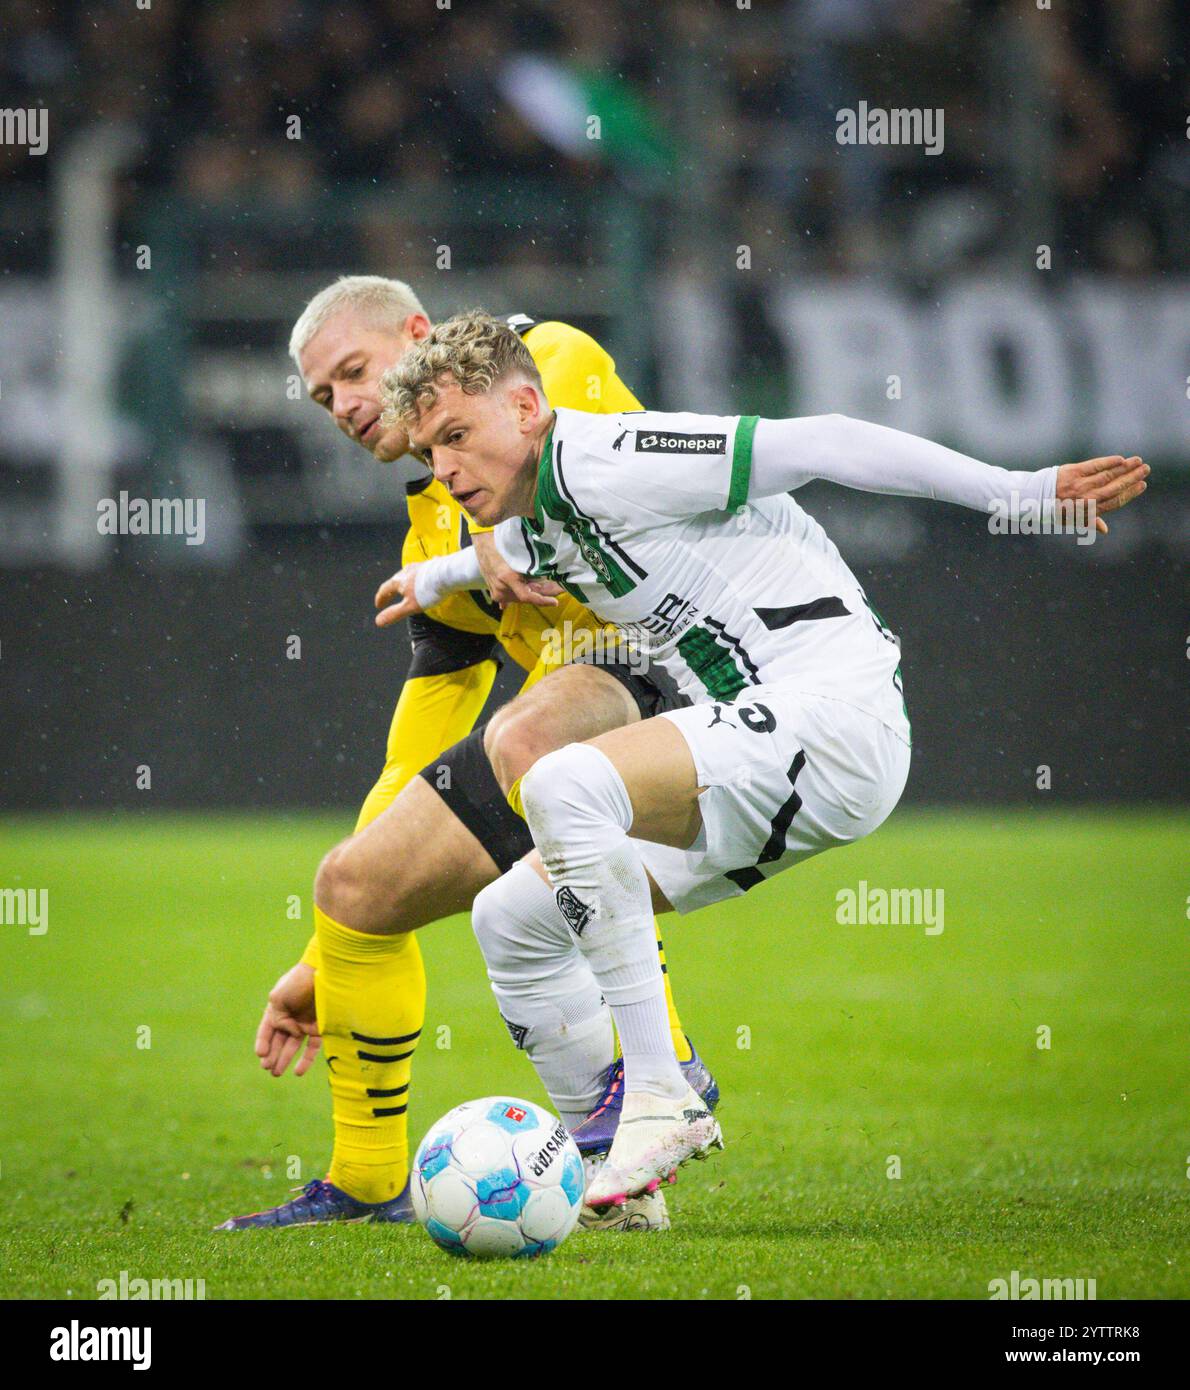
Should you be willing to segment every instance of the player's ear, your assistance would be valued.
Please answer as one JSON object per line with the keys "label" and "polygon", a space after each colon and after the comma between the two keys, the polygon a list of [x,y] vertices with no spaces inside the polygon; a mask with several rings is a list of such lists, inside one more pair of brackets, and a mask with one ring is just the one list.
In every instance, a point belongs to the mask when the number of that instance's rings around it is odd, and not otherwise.
{"label": "player's ear", "polygon": [[512,396],[517,415],[518,424],[525,433],[534,427],[540,419],[545,409],[545,403],[539,391],[531,383],[523,382],[513,388]]}
{"label": "player's ear", "polygon": [[419,342],[429,335],[432,326],[426,315],[419,313],[413,313],[406,318],[403,328],[413,342]]}

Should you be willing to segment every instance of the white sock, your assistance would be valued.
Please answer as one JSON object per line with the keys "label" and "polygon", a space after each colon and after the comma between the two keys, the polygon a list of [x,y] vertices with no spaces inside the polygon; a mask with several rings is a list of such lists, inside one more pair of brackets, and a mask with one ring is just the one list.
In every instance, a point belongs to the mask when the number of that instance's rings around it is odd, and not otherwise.
{"label": "white sock", "polygon": [[637,849],[627,837],[633,810],[622,779],[606,756],[590,745],[571,744],[540,759],[522,781],[522,802],[561,910],[612,1012],[625,1060],[625,1091],[641,1091],[679,1099],[689,1089],[675,1057],[657,947],[647,874]]}
{"label": "white sock", "polygon": [[575,945],[549,887],[532,868],[522,861],[476,896],[471,921],[501,1013],[515,1043],[527,1053],[563,1122],[571,1129],[589,1115],[602,1092],[606,1071],[616,1054],[611,1015],[590,968]]}

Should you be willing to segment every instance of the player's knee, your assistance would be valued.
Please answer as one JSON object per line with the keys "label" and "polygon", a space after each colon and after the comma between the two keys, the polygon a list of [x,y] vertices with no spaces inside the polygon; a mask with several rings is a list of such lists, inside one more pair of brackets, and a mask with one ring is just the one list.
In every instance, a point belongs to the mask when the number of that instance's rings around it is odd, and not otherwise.
{"label": "player's knee", "polygon": [[352,898],[353,876],[351,865],[350,840],[337,845],[324,856],[317,870],[314,887],[314,900],[319,909],[335,921],[345,924]]}
{"label": "player's knee", "polygon": [[355,836],[336,845],[322,860],[316,875],[314,893],[316,906],[335,922],[358,931],[381,933],[398,930],[399,926],[391,921],[391,913],[382,903],[369,881],[363,856],[359,852]]}
{"label": "player's knee", "polygon": [[511,741],[511,732],[508,728],[510,721],[508,711],[510,707],[506,706],[494,714],[485,727],[483,733],[483,748],[495,776],[502,789],[506,794],[511,783],[505,780],[504,758]]}
{"label": "player's knee", "polygon": [[575,794],[581,791],[580,779],[576,769],[576,761],[570,751],[580,745],[567,745],[562,748],[554,750],[537,760],[521,780],[522,803],[526,819],[532,828],[547,825],[556,818],[557,811],[572,801]]}
{"label": "player's knee", "polygon": [[543,718],[542,712],[529,706],[518,709],[515,703],[497,712],[484,731],[484,748],[498,783],[506,794],[514,783],[527,772],[542,755],[556,748],[556,740],[551,735],[548,718]]}
{"label": "player's knee", "polygon": [[627,830],[631,822],[631,807],[622,781],[609,760],[590,744],[573,743],[549,753],[535,762],[522,781],[521,792],[525,815],[536,839],[541,832],[549,839],[584,826],[605,822]]}

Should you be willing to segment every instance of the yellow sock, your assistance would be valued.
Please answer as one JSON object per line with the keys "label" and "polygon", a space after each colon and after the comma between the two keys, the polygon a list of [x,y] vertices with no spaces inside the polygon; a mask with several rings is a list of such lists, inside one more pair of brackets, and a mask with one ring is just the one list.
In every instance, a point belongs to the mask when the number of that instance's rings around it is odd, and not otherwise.
{"label": "yellow sock", "polygon": [[361,1202],[381,1202],[398,1194],[407,1182],[409,1163],[407,1115],[412,1059],[424,1020],[426,988],[420,949],[413,933],[378,935],[362,933],[335,922],[315,906],[318,964],[316,979],[317,1012],[330,1078],[336,1139],[328,1179]]}
{"label": "yellow sock", "polygon": [[677,1060],[682,1063],[691,1059],[693,1053],[675,1005],[661,936],[659,923],[655,921],[655,926],[659,956],[662,972],[670,1029]]}
{"label": "yellow sock", "polygon": [[506,798],[511,808],[520,818],[525,819],[521,790],[523,778],[517,778],[510,787]]}

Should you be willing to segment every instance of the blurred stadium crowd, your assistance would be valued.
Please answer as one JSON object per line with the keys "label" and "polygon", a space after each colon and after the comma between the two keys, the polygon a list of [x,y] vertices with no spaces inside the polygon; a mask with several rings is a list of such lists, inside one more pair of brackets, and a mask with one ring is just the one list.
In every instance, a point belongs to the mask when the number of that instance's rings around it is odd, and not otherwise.
{"label": "blurred stadium crowd", "polygon": [[[31,751],[5,770],[0,799],[14,805],[142,804],[125,771],[153,747],[158,805],[356,804],[409,649],[371,626],[370,595],[399,552],[404,500],[399,474],[372,467],[305,398],[284,349],[298,308],[336,273],[365,270],[407,277],[435,316],[471,304],[570,320],[599,337],[642,399],[664,408],[784,414],[836,410],[888,423],[1021,468],[1121,448],[1164,464],[1152,504],[1112,524],[1111,545],[1051,547],[1010,536],[991,555],[982,519],[828,488],[805,498],[903,635],[918,754],[913,797],[988,802],[1032,796],[1038,761],[1062,768],[1073,796],[1127,800],[1185,797],[1166,733],[1138,741],[1137,689],[1175,710],[1185,673],[1184,564],[1190,541],[1190,457],[1184,395],[1190,367],[1186,221],[1190,179],[1184,0],[939,0],[129,0],[5,0],[0,42],[3,109],[47,108],[48,154],[0,142],[0,364],[0,611],[15,615],[4,638],[9,742]],[[207,539],[98,534],[96,507],[127,489],[134,496],[204,500]],[[943,109],[945,150],[837,143],[837,115],[859,106]],[[1054,625],[1060,623],[1071,718],[1052,724]],[[319,634],[278,681],[279,633]],[[1113,578],[1109,622],[1095,600],[1097,566]],[[1088,754],[1087,727],[1110,731]]]}
{"label": "blurred stadium crowd", "polygon": [[[53,5],[41,0],[7,0],[0,77],[7,106],[47,106],[55,144],[81,125],[104,119],[131,123],[142,136],[141,157],[122,185],[125,204],[140,190],[174,188],[210,206],[263,198],[294,206],[349,183],[451,188],[456,180],[482,174],[509,185],[542,180],[558,198],[583,200],[613,181],[647,202],[692,198],[725,231],[781,237],[809,267],[833,270],[924,266],[993,258],[1022,200],[1041,199],[1078,265],[1129,274],[1185,266],[1187,254],[1178,200],[1190,189],[1190,148],[1184,134],[1190,8],[1176,0],[1086,0],[1039,10],[1038,0],[755,0],[671,0],[645,7],[633,0],[501,3],[313,0],[153,0],[146,10],[129,0]],[[944,108],[947,157],[922,161],[893,146],[841,153],[833,139],[836,111],[863,99],[872,105]],[[8,186],[45,180],[48,162],[0,144],[0,176]],[[580,127],[584,112],[600,113],[600,139]],[[271,253],[247,238],[237,252],[250,259]],[[494,254],[515,259],[519,240],[510,237]]]}

